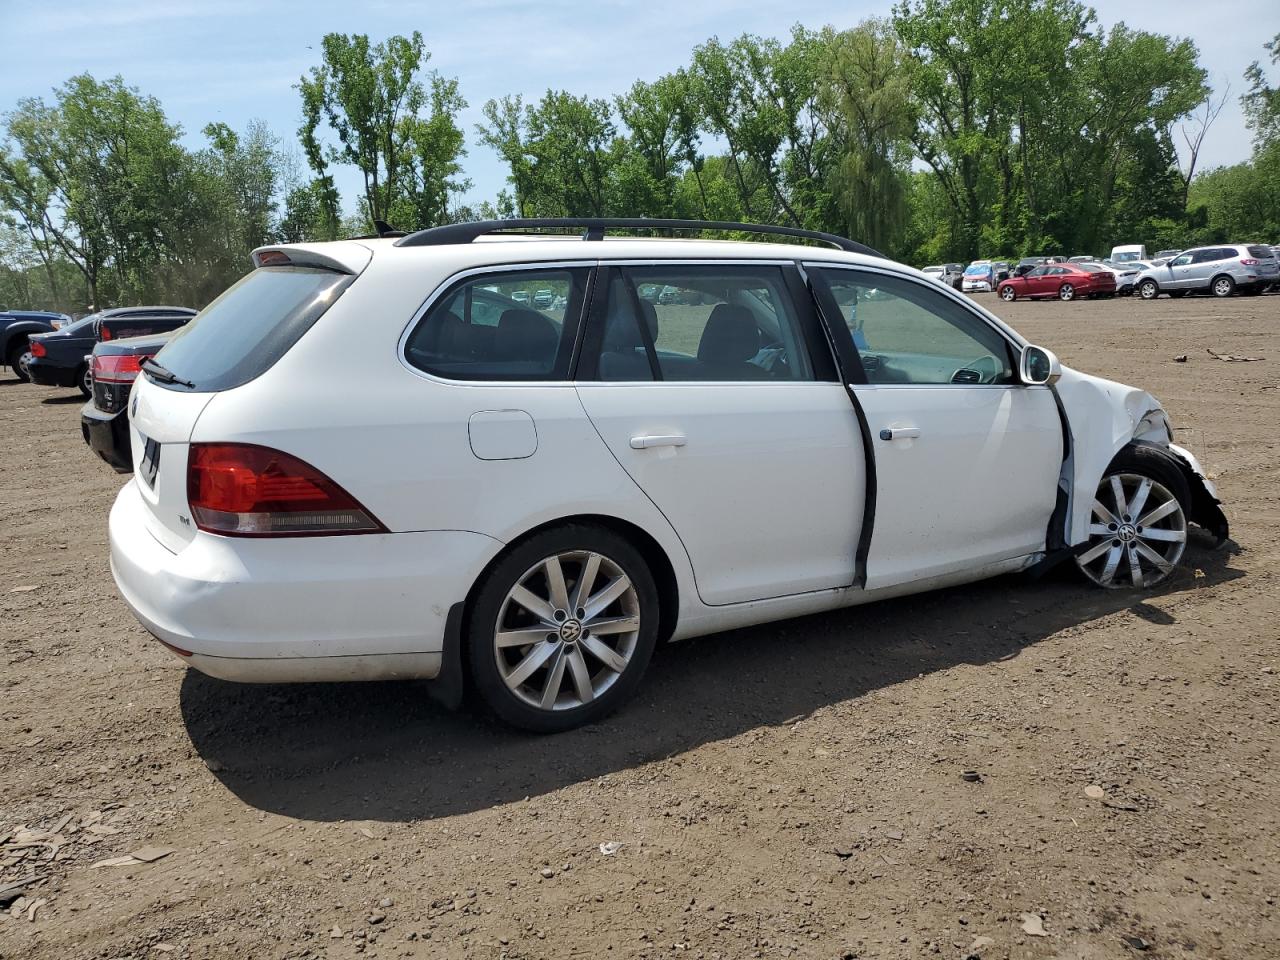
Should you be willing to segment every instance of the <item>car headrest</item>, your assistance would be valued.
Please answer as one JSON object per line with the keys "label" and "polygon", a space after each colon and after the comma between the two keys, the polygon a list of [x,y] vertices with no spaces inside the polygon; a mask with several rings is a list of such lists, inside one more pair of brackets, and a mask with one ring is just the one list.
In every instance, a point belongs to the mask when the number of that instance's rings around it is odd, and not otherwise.
{"label": "car headrest", "polygon": [[528,309],[516,308],[504,311],[500,317],[497,329],[497,352],[506,360],[534,360],[547,359],[555,355],[559,341],[559,334],[551,320],[541,313]]}
{"label": "car headrest", "polygon": [[734,304],[720,303],[712,310],[700,341],[697,357],[701,361],[715,364],[742,363],[754,358],[760,348],[760,334],[754,318],[747,308]]}
{"label": "car headrest", "polygon": [[[626,308],[626,300],[620,303],[615,299],[610,301],[613,308],[606,324],[606,337],[604,349],[609,352],[629,352],[643,347],[644,343],[639,329],[632,318],[632,311]],[[651,338],[656,340],[658,333],[658,320],[656,310],[652,303],[643,299],[638,299],[640,313],[648,327]]]}

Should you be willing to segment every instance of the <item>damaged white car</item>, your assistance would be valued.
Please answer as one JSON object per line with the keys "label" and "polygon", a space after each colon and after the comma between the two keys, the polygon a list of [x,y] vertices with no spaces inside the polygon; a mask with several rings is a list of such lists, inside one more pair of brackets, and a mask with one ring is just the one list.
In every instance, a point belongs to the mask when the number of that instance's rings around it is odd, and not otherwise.
{"label": "damaged white car", "polygon": [[[111,563],[120,591],[143,625],[195,668],[217,677],[249,682],[431,678],[452,698],[469,682],[506,721],[537,731],[562,730],[600,718],[633,692],[657,643],[1068,561],[1101,587],[1152,588],[1177,570],[1193,523],[1221,541],[1229,532],[1214,489],[1191,454],[1174,445],[1160,404],[1142,391],[1069,370],[967,298],[846,239],[781,228],[676,221],[576,220],[473,223],[343,242],[260,248],[252,271],[173,337],[135,383],[130,406],[135,476],[120,493],[110,518]],[[605,237],[607,233],[653,227],[780,234],[784,244]]]}

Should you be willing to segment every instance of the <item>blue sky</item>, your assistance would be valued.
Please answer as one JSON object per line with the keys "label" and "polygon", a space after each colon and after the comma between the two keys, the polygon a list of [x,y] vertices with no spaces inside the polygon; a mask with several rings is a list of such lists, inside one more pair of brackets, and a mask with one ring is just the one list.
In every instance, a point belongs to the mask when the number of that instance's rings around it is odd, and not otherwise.
{"label": "blue sky", "polygon": [[[636,77],[650,79],[686,63],[692,48],[715,34],[726,39],[745,32],[784,37],[792,25],[849,27],[869,16],[887,16],[892,0],[855,0],[841,4],[803,0],[652,0],[642,3],[566,0],[465,0],[450,4],[400,0],[290,2],[286,0],[59,0],[43,3],[0,0],[0,113],[25,96],[45,96],[68,77],[86,70],[101,79],[119,73],[127,82],[160,99],[169,117],[181,124],[192,147],[201,144],[200,128],[214,119],[239,128],[259,117],[290,144],[300,121],[296,80],[318,60],[319,39],[328,31],[368,33],[373,39],[420,29],[432,54],[430,66],[458,79],[470,107],[463,117],[469,152],[464,164],[474,183],[469,199],[492,199],[504,184],[505,169],[491,151],[476,144],[474,128],[485,100],[509,93],[538,97],[550,86],[601,97],[624,91]],[[1102,0],[1094,5],[1105,26],[1124,19],[1132,27],[1192,37],[1216,89],[1230,81],[1233,97],[1208,137],[1201,159],[1204,165],[1231,164],[1249,156],[1249,136],[1237,104],[1247,63],[1263,57],[1262,42],[1280,31],[1280,5],[1274,0],[1230,0],[1226,4],[1191,0]],[[353,171],[339,176],[349,208],[360,186]]]}

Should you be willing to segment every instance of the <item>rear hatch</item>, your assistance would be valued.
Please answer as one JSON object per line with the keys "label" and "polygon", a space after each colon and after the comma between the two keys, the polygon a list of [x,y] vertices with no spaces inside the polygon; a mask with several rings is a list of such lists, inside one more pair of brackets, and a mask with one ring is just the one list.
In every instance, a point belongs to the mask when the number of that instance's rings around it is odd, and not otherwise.
{"label": "rear hatch", "polygon": [[[214,396],[254,380],[272,367],[332,305],[369,260],[369,250],[352,243],[338,243],[317,249],[288,247],[254,252],[258,266],[182,327],[145,366],[131,393],[130,426],[136,483],[147,506],[147,528],[159,542],[176,553],[194,538],[196,531],[187,500],[188,443],[200,415]],[[341,248],[362,250],[363,257]]]}
{"label": "rear hatch", "polygon": [[1258,259],[1258,275],[1274,279],[1280,275],[1280,267],[1271,247],[1263,245],[1251,245],[1246,248],[1250,259]]}

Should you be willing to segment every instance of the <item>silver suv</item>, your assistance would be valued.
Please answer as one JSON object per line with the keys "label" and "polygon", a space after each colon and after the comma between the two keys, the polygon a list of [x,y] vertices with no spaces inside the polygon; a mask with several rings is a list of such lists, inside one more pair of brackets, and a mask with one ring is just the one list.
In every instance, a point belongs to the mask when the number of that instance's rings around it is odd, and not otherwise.
{"label": "silver suv", "polygon": [[1201,247],[1185,251],[1162,265],[1154,266],[1142,272],[1137,279],[1135,290],[1142,299],[1151,300],[1164,293],[1177,298],[1191,292],[1210,292],[1217,297],[1226,297],[1237,291],[1249,294],[1258,294],[1280,279],[1280,267],[1271,248],[1264,245],[1242,245],[1234,244]]}

